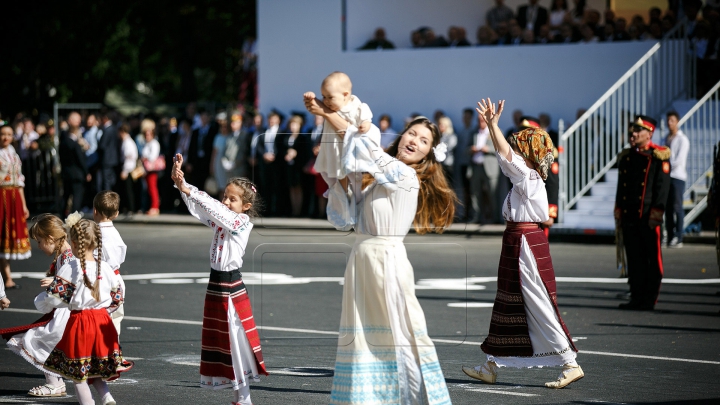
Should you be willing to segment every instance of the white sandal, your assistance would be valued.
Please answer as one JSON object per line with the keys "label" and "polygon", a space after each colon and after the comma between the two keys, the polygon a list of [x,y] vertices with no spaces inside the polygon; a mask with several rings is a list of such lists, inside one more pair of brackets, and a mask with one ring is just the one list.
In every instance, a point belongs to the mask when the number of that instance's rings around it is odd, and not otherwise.
{"label": "white sandal", "polygon": [[43,385],[31,388],[28,392],[28,396],[41,397],[57,397],[66,396],[66,388],[65,384],[55,386],[48,384]]}

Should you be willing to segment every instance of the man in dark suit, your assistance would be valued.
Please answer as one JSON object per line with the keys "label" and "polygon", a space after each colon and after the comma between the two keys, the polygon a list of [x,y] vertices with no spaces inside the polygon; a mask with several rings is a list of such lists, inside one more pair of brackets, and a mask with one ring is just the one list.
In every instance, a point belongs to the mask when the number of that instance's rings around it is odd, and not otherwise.
{"label": "man in dark suit", "polygon": [[254,167],[253,179],[258,184],[259,190],[265,202],[266,216],[273,216],[277,214],[279,205],[278,198],[279,191],[278,176],[278,163],[276,159],[275,141],[278,135],[284,117],[277,110],[272,110],[268,115],[268,126],[265,132],[257,137],[254,160],[256,164]]}
{"label": "man in dark suit", "polygon": [[548,13],[547,9],[538,5],[538,0],[529,0],[529,5],[519,6],[516,18],[519,26],[524,30],[530,30],[534,32],[535,36],[539,36],[540,32],[540,27],[548,23]]}
{"label": "man in dark suit", "polygon": [[66,209],[68,204],[68,200],[72,197],[71,212],[82,210],[83,197],[86,182],[92,181],[88,170],[85,151],[81,143],[84,143],[80,129],[81,121],[81,117],[79,113],[75,112],[71,112],[68,117],[67,122],[70,128],[61,134],[59,149],[59,157],[62,170],[63,187],[64,191],[63,198],[64,204],[61,208],[62,214],[67,214]]}
{"label": "man in dark suit", "polygon": [[99,166],[97,174],[97,191],[112,190],[117,182],[117,167],[119,164],[120,144],[117,130],[112,119],[115,113],[105,109],[100,113],[101,129],[98,138],[98,148]]}
{"label": "man in dark suit", "polygon": [[200,189],[204,189],[205,181],[209,177],[210,167],[210,159],[212,154],[214,138],[218,131],[216,123],[211,121],[208,111],[202,111],[200,115],[201,121],[201,126],[193,131],[188,150],[188,164],[187,169],[189,182]]}

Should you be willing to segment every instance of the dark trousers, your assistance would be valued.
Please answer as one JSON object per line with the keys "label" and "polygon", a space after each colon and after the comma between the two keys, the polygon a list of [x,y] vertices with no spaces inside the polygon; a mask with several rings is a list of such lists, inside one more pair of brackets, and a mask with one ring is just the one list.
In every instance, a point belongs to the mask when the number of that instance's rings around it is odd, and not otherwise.
{"label": "dark trousers", "polygon": [[97,180],[97,191],[113,190],[117,181],[117,176],[115,168],[99,168],[96,174]]}
{"label": "dark trousers", "polygon": [[668,233],[668,242],[672,240],[674,236],[678,238],[678,242],[682,242],[684,223],[683,194],[685,190],[685,181],[673,178],[672,178],[666,206],[665,217],[666,228]]}
{"label": "dark trousers", "polygon": [[83,201],[85,186],[85,180],[78,180],[64,179],[63,184],[63,191],[64,189],[63,199],[65,203],[62,208],[62,211],[65,211],[68,207],[68,203],[71,196],[72,198],[72,203],[70,207],[70,213],[81,210],[83,205]]}
{"label": "dark trousers", "polygon": [[629,224],[623,223],[622,230],[627,259],[628,279],[630,285],[631,301],[641,305],[652,306],[656,303],[663,275],[663,268],[661,246],[661,232],[659,226],[650,228],[647,222]]}

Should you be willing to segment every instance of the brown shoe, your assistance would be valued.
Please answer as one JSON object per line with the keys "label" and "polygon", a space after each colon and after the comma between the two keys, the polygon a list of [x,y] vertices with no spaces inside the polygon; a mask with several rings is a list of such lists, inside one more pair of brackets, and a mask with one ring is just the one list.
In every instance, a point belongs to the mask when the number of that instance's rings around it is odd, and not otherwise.
{"label": "brown shoe", "polygon": [[579,365],[577,366],[564,366],[562,371],[560,375],[556,381],[549,382],[545,383],[545,387],[559,389],[564,387],[584,377],[584,374],[582,370]]}
{"label": "brown shoe", "polygon": [[495,384],[497,377],[497,367],[494,362],[486,362],[486,363],[478,367],[473,368],[464,366],[462,367],[462,371],[467,375],[472,378],[482,381],[489,384]]}

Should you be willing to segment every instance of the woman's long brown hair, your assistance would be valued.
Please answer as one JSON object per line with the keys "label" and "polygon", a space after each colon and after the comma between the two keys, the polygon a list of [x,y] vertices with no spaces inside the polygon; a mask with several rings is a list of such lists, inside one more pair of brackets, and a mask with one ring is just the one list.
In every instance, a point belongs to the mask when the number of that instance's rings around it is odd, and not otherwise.
{"label": "woman's long brown hair", "polygon": [[[449,187],[440,163],[436,159],[432,150],[422,161],[407,166],[415,169],[420,185],[417,210],[413,223],[415,231],[421,235],[430,232],[441,233],[452,224],[455,212],[455,205],[458,200],[453,190]],[[422,125],[432,132],[432,147],[437,146],[440,142],[441,136],[436,125],[424,117],[417,117],[407,125],[403,131],[389,147],[386,151],[392,157],[397,156],[399,143],[403,135],[412,127],[416,125]],[[370,173],[363,174],[362,188],[364,189],[375,181]]]}

